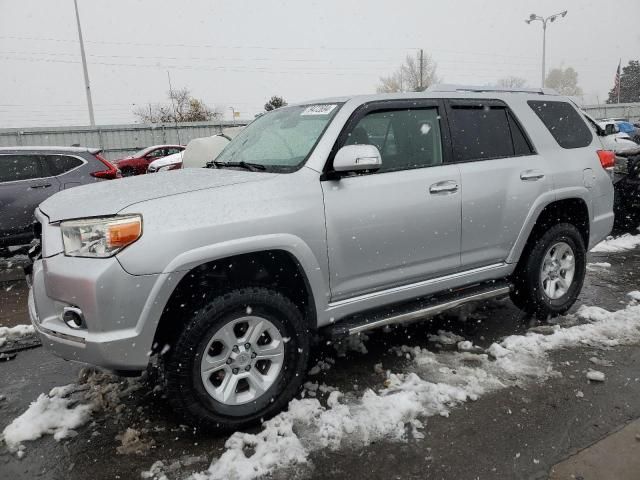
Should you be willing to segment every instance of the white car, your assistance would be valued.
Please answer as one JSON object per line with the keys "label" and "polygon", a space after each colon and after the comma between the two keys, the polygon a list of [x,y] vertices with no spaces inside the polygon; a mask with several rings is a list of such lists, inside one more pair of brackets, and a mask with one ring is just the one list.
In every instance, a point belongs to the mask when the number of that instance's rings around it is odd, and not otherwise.
{"label": "white car", "polygon": [[616,152],[620,152],[636,148],[638,148],[638,144],[634,142],[628,134],[620,131],[614,120],[609,120],[607,121],[601,121],[597,123],[605,131],[605,136],[601,137],[602,143],[605,148]]}
{"label": "white car", "polygon": [[150,163],[147,170],[147,173],[157,173],[157,172],[173,170],[182,168],[183,157],[184,155],[184,150],[175,154],[169,155],[165,157],[161,158]]}
{"label": "white car", "polygon": [[216,159],[217,157],[232,139],[242,131],[243,126],[224,128],[222,133],[217,135],[194,139],[188,143],[187,147],[184,152],[182,168],[204,168],[208,162]]}
{"label": "white car", "polygon": [[233,127],[222,130],[224,131],[220,134],[208,137],[198,138],[191,140],[183,152],[165,157],[152,162],[148,168],[147,173],[155,173],[163,171],[177,170],[183,168],[201,168],[205,167],[207,163],[215,159],[227,145],[244,127]]}

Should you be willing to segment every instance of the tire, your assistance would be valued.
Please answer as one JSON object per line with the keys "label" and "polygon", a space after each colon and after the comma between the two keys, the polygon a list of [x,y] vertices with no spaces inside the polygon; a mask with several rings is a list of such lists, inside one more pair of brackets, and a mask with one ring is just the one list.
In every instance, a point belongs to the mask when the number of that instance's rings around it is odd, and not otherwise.
{"label": "tire", "polygon": [[[300,311],[288,298],[273,290],[255,287],[234,290],[216,298],[194,313],[168,354],[164,364],[168,398],[172,407],[192,425],[205,430],[224,430],[237,429],[270,417],[283,410],[300,389],[307,371],[310,332]],[[281,350],[276,360],[263,360],[256,352],[269,351],[273,352]],[[201,366],[218,364],[226,359],[225,366],[215,366],[212,374],[201,373]],[[249,339],[256,335],[262,327],[266,332],[249,348]],[[268,385],[261,394],[253,387]],[[260,324],[251,335],[248,329]],[[248,330],[242,331],[246,322]]]}
{"label": "tire", "polygon": [[[514,289],[511,294],[511,299],[518,307],[542,320],[566,313],[575,302],[582,288],[586,271],[586,251],[583,239],[576,227],[568,223],[562,223],[550,227],[544,232],[532,238],[522,255],[513,277]],[[570,263],[569,256],[573,257],[574,272],[569,283],[568,271]],[[555,254],[561,257],[553,264],[548,260]],[[551,270],[550,274],[545,274],[545,268]],[[565,286],[568,282],[568,288],[562,288],[563,280]],[[552,291],[552,296],[548,295],[548,291]]]}
{"label": "tire", "polygon": [[121,169],[120,168],[122,177],[128,177],[133,176],[136,174],[134,169],[130,167],[125,167]]}

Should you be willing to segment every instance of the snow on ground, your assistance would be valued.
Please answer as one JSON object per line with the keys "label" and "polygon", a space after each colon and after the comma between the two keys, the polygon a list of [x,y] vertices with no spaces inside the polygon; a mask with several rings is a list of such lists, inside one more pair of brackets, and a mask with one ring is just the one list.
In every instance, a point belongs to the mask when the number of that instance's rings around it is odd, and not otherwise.
{"label": "snow on ground", "polygon": [[47,394],[40,394],[38,398],[30,404],[26,411],[5,427],[0,436],[10,451],[15,452],[20,456],[24,455],[25,447],[23,442],[34,440],[50,433],[58,441],[76,434],[75,429],[87,423],[93,412],[110,409],[117,412],[121,403],[121,399],[140,387],[137,379],[129,379],[123,380],[111,374],[87,370],[83,370],[80,374],[78,383],[54,388]]}
{"label": "snow on ground", "polygon": [[0,327],[0,348],[9,341],[15,341],[29,335],[33,335],[35,331],[33,325],[18,325],[13,327]]}
{"label": "snow on ground", "polygon": [[428,335],[428,340],[431,342],[439,343],[443,345],[454,345],[465,340],[464,338],[460,336],[453,333],[442,330],[438,330],[436,335]]}
{"label": "snow on ground", "polygon": [[[576,314],[585,323],[565,328],[556,325],[549,334],[533,333],[511,336],[491,345],[484,353],[456,352],[434,353],[424,348],[404,346],[398,349],[398,355],[409,355],[411,363],[409,373],[387,373],[384,388],[376,392],[368,388],[360,398],[335,391],[331,392],[325,407],[316,398],[290,401],[288,410],[265,422],[262,431],[256,434],[236,432],[225,442],[226,451],[212,463],[207,471],[193,475],[193,480],[208,480],[227,479],[246,480],[266,475],[277,469],[306,464],[311,452],[321,449],[335,450],[345,446],[359,447],[381,439],[401,441],[411,437],[422,438],[423,419],[435,415],[448,416],[453,407],[492,391],[512,386],[522,386],[558,375],[547,354],[555,350],[585,345],[596,349],[640,342],[640,306],[634,303],[622,310],[610,312],[598,307],[581,307]],[[439,340],[457,337],[449,332],[438,332]]]}
{"label": "snow on ground", "polygon": [[608,269],[611,267],[611,264],[607,262],[594,262],[592,263],[587,263],[586,267],[588,271],[600,271]]}
{"label": "snow on ground", "polygon": [[630,250],[640,245],[640,234],[633,235],[628,233],[617,237],[609,237],[592,248],[590,252],[601,253],[619,252],[623,251]]}

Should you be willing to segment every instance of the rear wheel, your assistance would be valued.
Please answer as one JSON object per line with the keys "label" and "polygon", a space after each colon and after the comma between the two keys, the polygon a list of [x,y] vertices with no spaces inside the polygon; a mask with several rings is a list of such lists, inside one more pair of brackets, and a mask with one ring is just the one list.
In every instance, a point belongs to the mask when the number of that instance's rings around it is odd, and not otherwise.
{"label": "rear wheel", "polygon": [[191,424],[208,429],[235,429],[273,415],[285,408],[302,384],[308,361],[309,333],[299,309],[289,300],[278,292],[263,288],[249,288],[235,290],[214,299],[194,315],[170,352],[165,367],[170,402]]}
{"label": "rear wheel", "polygon": [[125,177],[134,176],[135,174],[135,172],[133,168],[129,167],[124,167],[120,169],[122,176]]}
{"label": "rear wheel", "polygon": [[517,306],[541,319],[546,319],[550,317],[566,313],[575,302],[583,284],[586,270],[586,251],[582,237],[576,227],[566,222],[552,227],[532,241],[523,253],[513,278],[515,287],[510,297]]}

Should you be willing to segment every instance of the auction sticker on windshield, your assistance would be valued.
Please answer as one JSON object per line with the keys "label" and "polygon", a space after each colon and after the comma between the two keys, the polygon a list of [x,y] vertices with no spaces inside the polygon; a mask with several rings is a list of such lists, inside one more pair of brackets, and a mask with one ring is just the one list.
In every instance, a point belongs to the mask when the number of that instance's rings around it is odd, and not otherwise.
{"label": "auction sticker on windshield", "polygon": [[327,115],[331,113],[337,106],[337,104],[321,104],[319,105],[311,105],[301,112],[301,116],[312,115]]}

